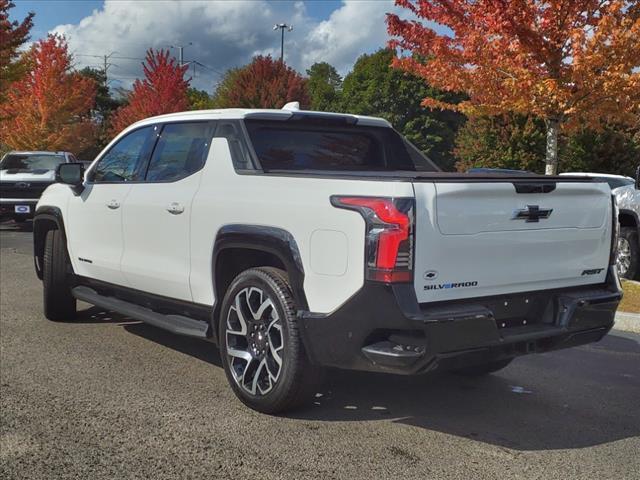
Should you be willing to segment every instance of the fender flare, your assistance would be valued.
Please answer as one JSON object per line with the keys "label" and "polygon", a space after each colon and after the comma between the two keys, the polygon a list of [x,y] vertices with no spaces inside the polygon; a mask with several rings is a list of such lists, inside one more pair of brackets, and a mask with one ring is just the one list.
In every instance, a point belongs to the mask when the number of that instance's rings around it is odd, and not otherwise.
{"label": "fender flare", "polygon": [[[261,225],[235,224],[228,224],[219,229],[214,244],[212,260],[212,275],[214,292],[218,293],[216,289],[216,266],[220,255],[224,250],[232,248],[243,248],[265,252],[274,255],[284,265],[290,280],[293,295],[299,310],[305,310],[309,308],[304,290],[304,270],[299,249],[293,235],[289,232],[281,228]],[[221,296],[216,293],[214,308],[219,305]]]}
{"label": "fender flare", "polygon": [[[67,245],[66,232],[63,217],[60,208],[53,206],[42,206],[36,210],[33,221],[33,254],[36,273],[39,279],[42,280],[42,266],[41,262],[44,252],[44,239],[47,235],[43,235],[43,230],[46,222],[52,222],[56,224],[58,230],[61,232],[64,244]],[[49,231],[48,227],[45,231]]]}
{"label": "fender flare", "polygon": [[638,217],[638,213],[637,215],[635,211],[628,209],[619,209],[618,213],[619,218],[621,215],[631,216],[629,217],[633,218],[636,226],[636,230],[638,234],[638,238],[640,243],[640,220]]}

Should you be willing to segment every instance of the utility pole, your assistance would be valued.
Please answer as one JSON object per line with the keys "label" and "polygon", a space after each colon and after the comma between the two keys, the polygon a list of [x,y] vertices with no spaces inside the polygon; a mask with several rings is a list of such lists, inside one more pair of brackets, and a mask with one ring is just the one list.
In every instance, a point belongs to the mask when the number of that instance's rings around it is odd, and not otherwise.
{"label": "utility pole", "polygon": [[275,24],[272,30],[276,30],[280,29],[281,31],[281,50],[280,61],[283,62],[284,54],[284,35],[285,29],[289,31],[290,33],[293,29],[293,25],[288,25],[284,23],[280,23],[282,24]]}
{"label": "utility pole", "polygon": [[183,54],[185,46],[191,46],[193,42],[190,42],[186,45],[172,45],[169,47],[173,48],[177,48],[179,52],[179,65],[182,66],[184,65],[184,58]]}
{"label": "utility pole", "polygon": [[104,86],[107,87],[108,82],[107,75],[108,68],[113,65],[107,61],[115,54],[118,53],[114,51],[107,55],[103,55],[104,67],[103,65],[104,77]]}

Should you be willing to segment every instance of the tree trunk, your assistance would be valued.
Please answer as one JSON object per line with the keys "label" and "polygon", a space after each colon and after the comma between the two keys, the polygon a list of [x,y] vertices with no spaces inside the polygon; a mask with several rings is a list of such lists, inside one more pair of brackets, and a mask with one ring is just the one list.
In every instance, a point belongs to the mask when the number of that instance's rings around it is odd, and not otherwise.
{"label": "tree trunk", "polygon": [[558,153],[558,141],[559,121],[556,119],[547,119],[545,123],[547,128],[546,143],[546,162],[545,175],[557,175]]}

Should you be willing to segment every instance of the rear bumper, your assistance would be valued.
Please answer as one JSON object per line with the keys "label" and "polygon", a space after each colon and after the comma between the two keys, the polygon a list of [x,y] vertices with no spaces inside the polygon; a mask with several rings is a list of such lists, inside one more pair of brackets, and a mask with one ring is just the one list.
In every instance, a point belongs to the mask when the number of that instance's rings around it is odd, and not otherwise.
{"label": "rear bumper", "polygon": [[536,352],[542,352],[585,344],[600,340],[613,327],[615,312],[622,295],[617,277],[611,268],[605,285],[523,293],[453,302],[423,305],[418,305],[412,284],[390,286],[368,283],[336,312],[327,315],[299,312],[305,346],[312,361],[320,365],[359,370],[382,371],[404,374],[416,374],[438,369],[453,369]]}

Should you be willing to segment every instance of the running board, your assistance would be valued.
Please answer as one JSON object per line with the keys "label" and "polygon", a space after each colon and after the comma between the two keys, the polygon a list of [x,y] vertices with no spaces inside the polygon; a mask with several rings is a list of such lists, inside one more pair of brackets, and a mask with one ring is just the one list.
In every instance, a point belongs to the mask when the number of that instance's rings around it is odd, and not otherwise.
{"label": "running board", "polygon": [[112,297],[101,295],[91,288],[84,286],[78,286],[72,289],[72,295],[77,299],[105,309],[110,310],[179,335],[184,335],[199,338],[208,338],[209,326],[207,322],[194,319],[179,315],[167,315],[158,313],[150,309]]}

